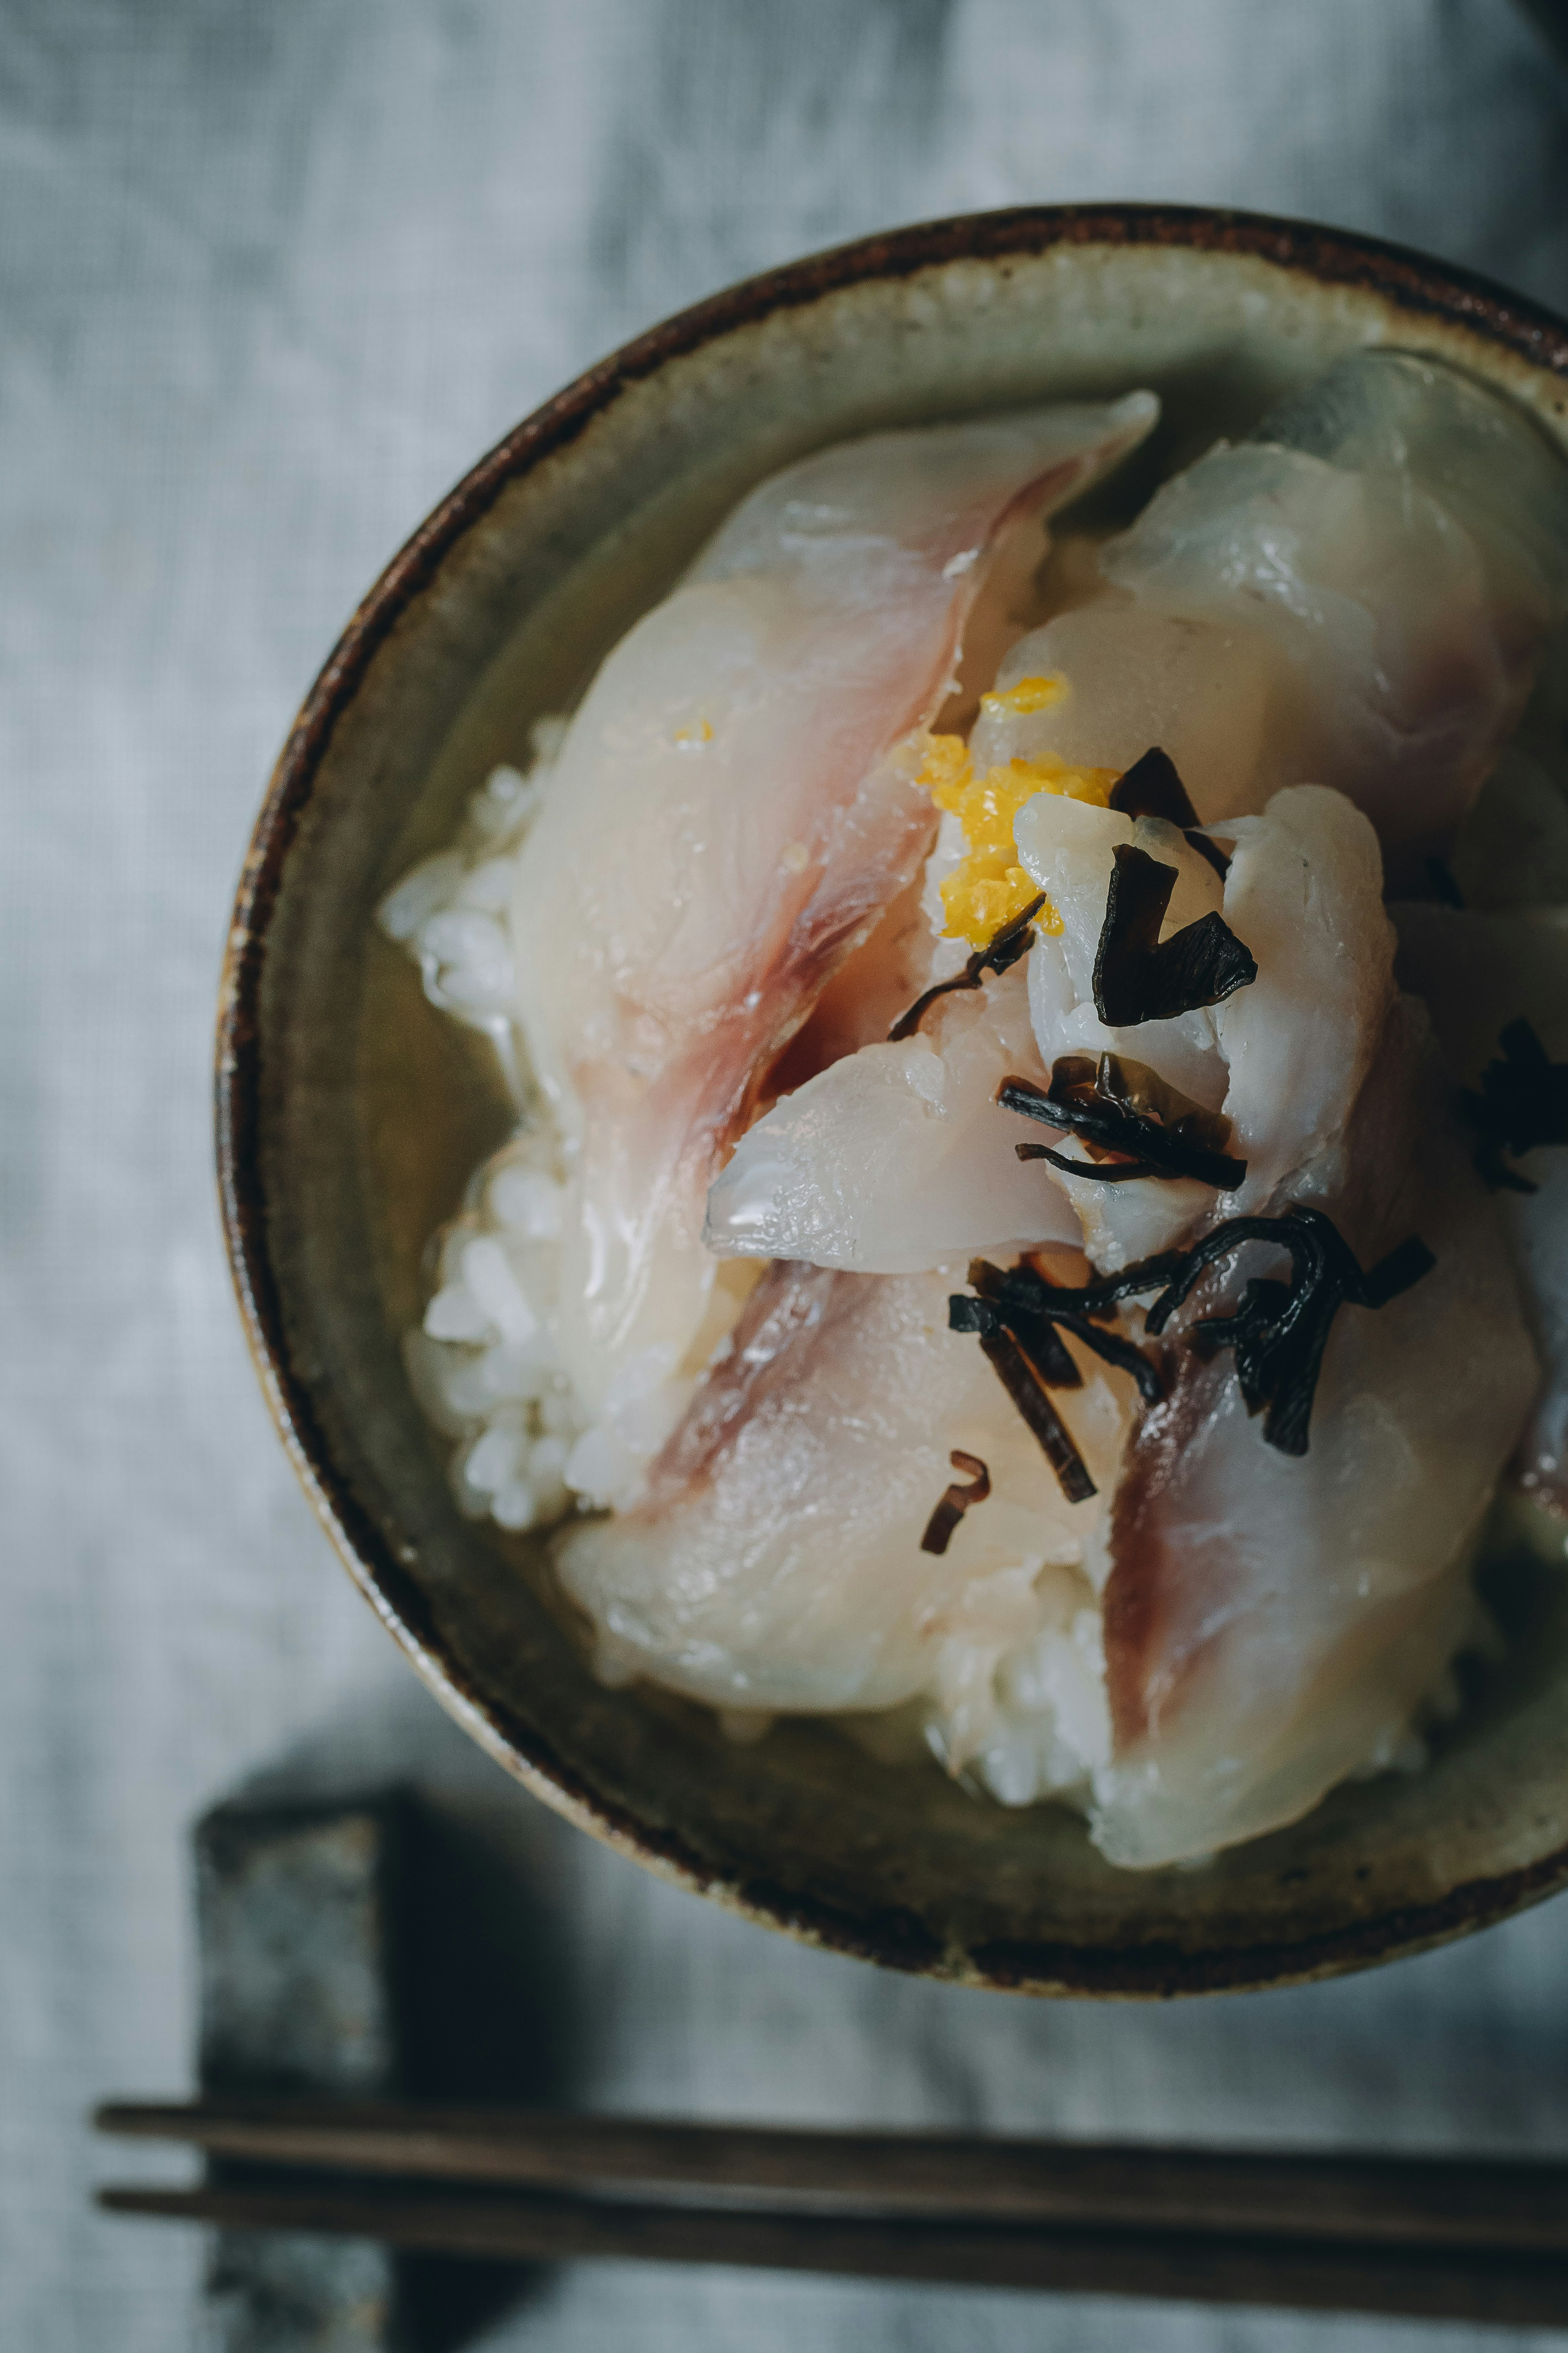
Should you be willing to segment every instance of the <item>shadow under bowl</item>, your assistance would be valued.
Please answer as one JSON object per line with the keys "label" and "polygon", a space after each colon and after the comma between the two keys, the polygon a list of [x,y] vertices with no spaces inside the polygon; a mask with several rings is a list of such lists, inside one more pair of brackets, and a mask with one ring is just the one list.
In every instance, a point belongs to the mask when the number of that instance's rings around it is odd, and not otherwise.
{"label": "shadow under bowl", "polygon": [[979,1804],[934,1768],[879,1766],[809,1719],[784,1723],[754,1747],[731,1746],[708,1712],[645,1688],[604,1690],[546,1589],[541,1546],[463,1520],[403,1371],[399,1336],[422,1313],[424,1250],[509,1124],[483,1050],[426,1005],[413,969],[374,931],[375,902],[409,863],[444,845],[491,765],[518,756],[534,718],[570,705],[599,660],[753,482],[815,447],[868,429],[1153,386],[1163,422],[1111,493],[1131,510],[1163,475],[1358,344],[1390,343],[1457,361],[1523,403],[1568,448],[1568,327],[1521,300],[1425,259],[1334,231],[1207,210],[1118,206],[992,213],[878,237],[751,281],[674,318],[585,374],[488,455],[415,534],[357,612],[296,722],[256,828],[234,917],[218,1040],[218,1146],[226,1232],[252,1351],[287,1448],[352,1573],[436,1694],[489,1752],[547,1803],[628,1855],[756,1920],[849,1954],[956,1982],[1065,1994],[1161,1995],[1284,1983],[1392,1958],[1502,1917],[1568,1882],[1568,1599],[1560,1537],[1520,1508],[1499,1535],[1482,1583],[1512,1639],[1425,1774],[1346,1785],[1301,1822],[1198,1866],[1133,1874],[1106,1865],[1070,1811]]}

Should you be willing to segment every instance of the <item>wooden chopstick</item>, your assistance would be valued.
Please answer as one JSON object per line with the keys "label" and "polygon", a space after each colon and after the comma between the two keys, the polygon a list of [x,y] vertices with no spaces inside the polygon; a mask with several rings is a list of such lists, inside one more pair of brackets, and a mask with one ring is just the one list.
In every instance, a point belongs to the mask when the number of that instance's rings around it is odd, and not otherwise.
{"label": "wooden chopstick", "polygon": [[525,2263],[618,2259],[763,2268],[966,2285],[1458,2319],[1498,2326],[1560,2327],[1568,2318],[1568,2262],[1507,2250],[1456,2252],[1436,2247],[1374,2248],[1176,2232],[1053,2231],[1028,2225],[899,2217],[742,2212],[583,2200],[518,2189],[503,2196],[455,2189],[296,2185],[215,2186],[191,2190],[107,2188],[98,2201],[110,2212],[251,2228],[356,2235],[406,2249]]}
{"label": "wooden chopstick", "polygon": [[827,2131],[430,2105],[211,2098],[195,2104],[111,2103],[96,2112],[98,2129],[119,2136],[187,2142],[218,2158],[303,2169],[479,2185],[587,2189],[892,2214],[1103,2230],[1175,2232],[1224,2237],[1568,2255],[1568,2164],[1304,2155],[997,2139],[919,2132]]}

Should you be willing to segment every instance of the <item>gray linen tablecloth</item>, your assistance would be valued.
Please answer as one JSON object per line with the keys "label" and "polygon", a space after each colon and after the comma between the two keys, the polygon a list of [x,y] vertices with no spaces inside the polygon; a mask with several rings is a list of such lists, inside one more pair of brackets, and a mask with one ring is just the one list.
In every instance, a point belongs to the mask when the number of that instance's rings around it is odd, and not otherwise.
{"label": "gray linen tablecloth", "polygon": [[[5,1160],[3,1490],[7,1516],[0,1646],[0,2344],[19,2353],[168,2353],[195,2329],[197,2234],[94,2219],[83,2108],[105,2090],[184,2086],[195,2010],[186,1828],[214,1796],[301,1742],[368,1771],[396,1763],[483,1808],[495,1840],[522,1854],[556,1912],[591,2014],[584,2096],[656,2110],[1304,2143],[1568,2151],[1568,1911],[1553,1905],[1444,1954],[1336,1986],[1171,2010],[1026,2005],[886,1978],[744,1928],[567,1832],[469,1751],[419,1691],[328,1553],[268,1425],[230,1303],[209,1178],[208,1038],[226,907],[267,768],[301,693],[358,594],[451,480],[519,416],[627,332],[726,280],[807,248],[906,218],[1025,200],[1180,197],[1316,216],[1426,246],[1568,308],[1568,83],[1504,0],[5,0],[0,8],[0,769],[5,789],[1,1150]],[[487,2342],[548,2348],[1479,2348],[1475,2332],[608,2267],[557,2274]]]}

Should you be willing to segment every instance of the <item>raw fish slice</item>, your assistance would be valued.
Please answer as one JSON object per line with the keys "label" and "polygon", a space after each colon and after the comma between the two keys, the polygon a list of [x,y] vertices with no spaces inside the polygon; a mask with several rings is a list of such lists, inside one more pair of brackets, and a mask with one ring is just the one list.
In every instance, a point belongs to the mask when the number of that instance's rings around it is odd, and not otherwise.
{"label": "raw fish slice", "polygon": [[[1400,972],[1405,985],[1425,996],[1453,1073],[1468,1087],[1478,1087],[1484,1067],[1497,1056],[1501,1030],[1521,1016],[1530,1021],[1552,1061],[1568,1061],[1568,913],[1542,911],[1502,917],[1426,905],[1404,905],[1393,911],[1400,937]],[[1494,1198],[1511,1245],[1526,1314],[1542,1366],[1543,1381],[1515,1456],[1515,1471],[1527,1493],[1568,1516],[1568,1146],[1547,1146],[1506,1164],[1538,1188],[1529,1195],[1503,1189]]]}
{"label": "raw fish slice", "polygon": [[[947,1330],[949,1282],[934,1276],[874,1278],[777,1263],[752,1296],[727,1357],[711,1370],[633,1511],[568,1529],[555,1552],[562,1584],[595,1622],[605,1672],[646,1674],[694,1697],[728,1707],[793,1711],[884,1709],[931,1687],[948,1633],[961,1620],[967,1638],[1004,1646],[1032,1635],[1047,1606],[1032,1588],[1041,1565],[1079,1563],[1101,1506],[1097,1497],[1072,1507],[973,1341]],[[1052,1394],[1096,1481],[1110,1486],[1127,1425],[1131,1383],[1085,1355],[1083,1388]],[[921,1532],[951,1478],[951,1450],[978,1453],[990,1468],[992,1496],[963,1518],[942,1556],[921,1551]]]}
{"label": "raw fish slice", "polygon": [[1544,638],[1561,617],[1568,586],[1568,472],[1558,451],[1525,415],[1454,370],[1402,353],[1357,353],[1263,424],[1257,442],[1215,451],[1163,489],[1133,529],[1103,555],[1104,575],[1152,608],[1184,618],[1222,621],[1242,609],[1271,630],[1300,671],[1300,778],[1342,788],[1373,819],[1391,862],[1416,871],[1421,858],[1445,849],[1524,706]]}
{"label": "raw fish slice", "polygon": [[[1290,738],[1298,733],[1296,681],[1288,657],[1270,633],[1238,614],[1221,624],[1150,610],[1126,591],[1102,585],[1092,601],[1058,616],[1016,642],[999,666],[994,695],[983,705],[970,744],[976,769],[1053,754],[1072,765],[1128,769],[1153,744],[1171,755],[1205,821],[1261,808],[1272,789],[1309,773],[1290,759]],[[1068,695],[1039,712],[1017,712],[1003,699],[1026,679],[1044,676],[1066,681]]]}
{"label": "raw fish slice", "polygon": [[1546,635],[1562,617],[1568,595],[1568,467],[1529,417],[1454,370],[1405,353],[1358,353],[1265,423],[1257,441],[1218,448],[1163,486],[1131,529],[1101,552],[1107,592],[1020,640],[1000,666],[999,691],[1034,674],[1065,673],[1076,691],[1066,703],[1029,715],[992,702],[975,729],[976,759],[1041,756],[1123,765],[1153,742],[1172,753],[1205,821],[1260,810],[1278,786],[1312,780],[1342,789],[1373,818],[1394,869],[1421,878],[1424,858],[1445,849],[1524,706]]}
{"label": "raw fish slice", "polygon": [[[1351,1188],[1328,1206],[1365,1267],[1415,1229],[1436,1253],[1436,1268],[1379,1312],[1342,1307],[1330,1335],[1305,1458],[1276,1451],[1246,1413],[1228,1353],[1205,1366],[1177,1340],[1166,1349],[1176,1376],[1172,1394],[1134,1425],[1113,1507],[1104,1599],[1108,1685],[1116,1739],[1111,1765],[1096,1775],[1092,1831],[1110,1861],[1147,1868],[1205,1854],[1299,1818],[1343,1776],[1393,1757],[1415,1705],[1468,1633],[1473,1607],[1467,1571],[1497,1474],[1528,1409],[1536,1377],[1497,1220],[1454,1124],[1422,1008],[1398,998],[1356,1114]],[[1217,1312],[1221,1286],[1202,1285],[1185,1316]],[[1275,1271],[1257,1247],[1243,1258],[1236,1282]]]}
{"label": "raw fish slice", "polygon": [[1256,955],[1258,977],[1214,1009],[1218,1049],[1229,1071],[1224,1108],[1233,1125],[1232,1151],[1248,1163],[1247,1180],[1220,1208],[1221,1215],[1255,1214],[1285,1190],[1295,1202],[1310,1202],[1340,1189],[1344,1178],[1341,1145],[1380,1041],[1393,997],[1394,934],[1383,905],[1381,857],[1372,825],[1340,793],[1309,784],[1277,793],[1264,816],[1238,821],[1226,835],[1234,845],[1223,901],[1226,921]]}
{"label": "raw fish slice", "polygon": [[996,1106],[995,1091],[1012,1074],[1045,1082],[1030,1025],[1025,973],[1016,967],[979,992],[947,997],[931,1009],[921,1032],[902,1042],[870,1044],[835,1063],[781,1102],[745,1134],[709,1194],[705,1240],[719,1254],[768,1255],[878,1274],[912,1272],[951,1263],[958,1280],[970,1255],[1009,1253],[1037,1244],[1079,1245],[1079,1224],[1064,1195],[1016,1156],[1013,1146],[1026,1134],[1016,1116]]}
{"label": "raw fish slice", "polygon": [[682,586],[636,626],[605,662],[567,735],[547,799],[521,859],[513,923],[521,1017],[531,1060],[573,1155],[574,1197],[563,1245],[562,1348],[581,1397],[594,1409],[623,1363],[655,1347],[679,1362],[700,1328],[714,1267],[700,1238],[707,1185],[774,1059],[837,968],[915,877],[931,840],[931,808],[898,748],[936,715],[990,568],[1039,544],[1038,521],[1141,440],[1158,410],[1151,395],[1100,408],[1068,407],[927,431],[876,436],[806,460],[762,486],[726,523]]}

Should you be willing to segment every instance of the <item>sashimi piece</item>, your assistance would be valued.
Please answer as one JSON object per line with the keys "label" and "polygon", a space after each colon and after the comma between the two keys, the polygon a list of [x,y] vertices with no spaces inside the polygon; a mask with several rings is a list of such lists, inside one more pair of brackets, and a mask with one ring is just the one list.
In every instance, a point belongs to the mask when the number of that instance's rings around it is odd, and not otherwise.
{"label": "sashimi piece", "polygon": [[679,1363],[701,1327],[715,1264],[700,1240],[707,1186],[780,1051],[835,972],[916,877],[934,828],[904,749],[937,713],[956,671],[966,624],[994,572],[1040,550],[1039,521],[1142,438],[1158,410],[1151,395],[1098,407],[1065,406],[967,425],[874,436],[810,458],[761,486],[726,522],[679,588],[629,632],[602,667],[567,734],[546,802],[521,857],[513,919],[519,1013],[533,1070],[560,1125],[571,1165],[572,1198],[563,1250],[561,1348],[579,1393],[592,1409],[626,1359],[657,1348]]}
{"label": "sashimi piece", "polygon": [[1254,1214],[1286,1189],[1297,1203],[1338,1192],[1344,1179],[1341,1145],[1383,1033],[1394,996],[1394,934],[1383,904],[1383,868],[1373,828],[1343,795],[1305,784],[1275,794],[1263,816],[1238,821],[1226,832],[1232,860],[1223,895],[1226,920],[1258,957],[1258,979],[1215,1008],[1217,1046],[1229,1072],[1223,1109],[1232,1124],[1232,1152],[1247,1162],[1247,1182],[1223,1205],[1224,1215]]}
{"label": "sashimi piece", "polygon": [[[971,741],[977,766],[1046,756],[1126,770],[1153,744],[1173,758],[1204,821],[1260,809],[1277,786],[1300,780],[1310,772],[1290,759],[1290,737],[1296,727],[1296,682],[1289,657],[1268,629],[1249,619],[1244,607],[1223,620],[1192,619],[1151,608],[1101,578],[1092,599],[1047,621],[1016,641],[1000,663],[993,695],[983,702]],[[1031,678],[1060,679],[1068,691],[1039,712],[1016,710],[1008,699]]]}
{"label": "sashimi piece", "polygon": [[1079,1245],[1078,1221],[1064,1196],[1014,1154],[1020,1125],[994,1099],[1004,1080],[1017,1073],[1044,1083],[1030,1023],[1026,976],[1016,966],[976,993],[946,997],[931,1009],[921,1032],[900,1042],[869,1044],[836,1062],[784,1099],[748,1131],[709,1193],[705,1240],[715,1253],[774,1256],[875,1274],[913,1272],[952,1262],[959,1272],[969,1255],[1010,1253],[1037,1244]]}
{"label": "sashimi piece", "polygon": [[1359,353],[1265,421],[1252,441],[1216,448],[1163,485],[1131,529],[1100,552],[1106,591],[1019,641],[1000,667],[999,691],[1031,674],[1065,673],[1076,690],[1068,701],[1034,715],[986,710],[976,728],[977,757],[1058,756],[1124,765],[1152,742],[1172,753],[1205,822],[1261,809],[1278,786],[1312,780],[1341,789],[1372,818],[1395,874],[1422,880],[1425,858],[1445,850],[1524,706],[1545,640],[1568,606],[1568,466],[1531,418],[1452,368],[1408,353]]}
{"label": "sashimi piece", "polygon": [[[1092,1834],[1113,1862],[1149,1868],[1206,1853],[1295,1820],[1347,1774],[1385,1762],[1472,1622],[1468,1569],[1497,1477],[1528,1408],[1537,1375],[1496,1216],[1457,1129],[1423,1008],[1408,997],[1396,999],[1352,1124],[1347,1187],[1326,1205],[1365,1269],[1414,1231],[1436,1252],[1436,1269],[1379,1311],[1342,1306],[1329,1335],[1305,1457],[1273,1450],[1247,1413],[1229,1354],[1205,1364],[1176,1337],[1166,1345],[1172,1391],[1133,1426],[1110,1517],[1104,1612],[1114,1756],[1095,1777]],[[1241,1282],[1274,1271],[1267,1250],[1251,1247],[1230,1282],[1201,1285],[1185,1317],[1232,1308]]]}
{"label": "sashimi piece", "polygon": [[[623,1677],[638,1672],[697,1698],[729,1708],[798,1711],[886,1709],[932,1686],[948,1637],[961,1620],[968,1641],[1024,1642],[1037,1630],[1046,1603],[1033,1589],[1042,1566],[1080,1563],[1101,1506],[1099,1496],[1071,1505],[974,1342],[948,1330],[949,1282],[933,1275],[875,1277],[778,1263],[753,1293],[726,1358],[711,1369],[633,1510],[565,1530],[554,1555],[563,1586],[595,1622],[602,1669]],[[1131,1382],[1085,1354],[1082,1387],[1052,1395],[1096,1482],[1109,1488],[1128,1422]],[[921,1550],[922,1530],[949,1482],[954,1447],[982,1457],[991,1474],[990,1498],[966,1514],[942,1556]]]}
{"label": "sashimi piece", "polygon": [[[1496,1056],[1504,1028],[1522,1017],[1530,1022],[1551,1061],[1568,1062],[1568,912],[1541,910],[1502,917],[1426,905],[1401,905],[1393,910],[1400,939],[1400,976],[1426,999],[1454,1076],[1473,1091]],[[1542,1363],[1542,1381],[1514,1459],[1515,1472],[1526,1492],[1561,1514],[1568,1515],[1568,1144],[1532,1149],[1505,1164],[1536,1190],[1499,1189],[1495,1202],[1511,1245],[1526,1314]]]}

